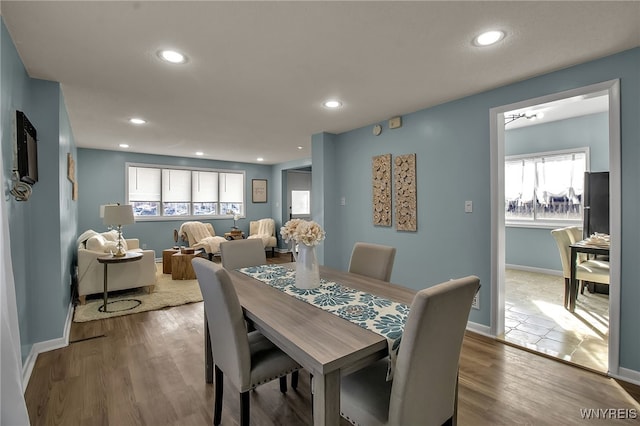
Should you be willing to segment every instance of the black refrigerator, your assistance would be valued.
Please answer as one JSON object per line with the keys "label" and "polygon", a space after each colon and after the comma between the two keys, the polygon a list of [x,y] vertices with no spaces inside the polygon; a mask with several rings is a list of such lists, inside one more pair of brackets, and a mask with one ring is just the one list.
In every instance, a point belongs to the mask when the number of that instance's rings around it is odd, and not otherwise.
{"label": "black refrigerator", "polygon": [[584,204],[583,237],[587,238],[595,233],[602,233],[609,234],[609,172],[585,172],[584,187]]}
{"label": "black refrigerator", "polygon": [[[595,233],[602,233],[609,234],[609,172],[586,172],[584,184],[584,208],[583,237],[587,238]],[[588,282],[588,292],[609,294],[609,286],[601,284]]]}

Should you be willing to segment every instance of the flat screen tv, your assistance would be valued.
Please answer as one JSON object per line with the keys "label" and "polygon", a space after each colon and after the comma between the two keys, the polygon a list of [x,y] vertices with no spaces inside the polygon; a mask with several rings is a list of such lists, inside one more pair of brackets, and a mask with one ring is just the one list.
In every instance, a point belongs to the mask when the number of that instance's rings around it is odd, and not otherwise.
{"label": "flat screen tv", "polygon": [[31,185],[38,181],[37,141],[37,134],[36,130],[23,112],[17,110],[16,113],[17,154],[18,170],[20,180]]}

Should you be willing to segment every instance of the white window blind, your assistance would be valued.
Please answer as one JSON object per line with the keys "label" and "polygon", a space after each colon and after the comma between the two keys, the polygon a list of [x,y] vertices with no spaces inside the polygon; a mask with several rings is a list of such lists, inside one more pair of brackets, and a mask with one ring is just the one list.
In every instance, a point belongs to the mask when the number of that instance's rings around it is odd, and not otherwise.
{"label": "white window blind", "polygon": [[547,221],[580,221],[582,216],[582,197],[584,190],[584,174],[587,167],[588,151],[585,149],[580,151],[568,152],[551,152],[521,156],[514,158],[507,158],[505,162],[505,216],[506,220]]}
{"label": "white window blind", "polygon": [[129,167],[129,201],[151,201],[155,202],[161,200],[161,169],[155,168],[133,167]]}
{"label": "white window blind", "polygon": [[203,217],[227,217],[234,214],[244,215],[245,209],[245,172],[240,170],[193,169],[185,167],[136,164],[126,164],[126,171],[128,192],[126,202],[132,204],[134,208],[134,215],[143,220],[152,220],[160,218],[172,218],[183,220],[188,217],[192,216],[199,219]]}
{"label": "white window blind", "polygon": [[552,198],[566,197],[574,203],[579,203],[579,197],[583,195],[584,185],[585,159],[585,154],[581,153],[576,154],[562,155],[544,158],[539,161],[536,165],[536,171],[538,183],[536,192],[538,200],[545,204],[549,204]]}
{"label": "white window blind", "polygon": [[192,202],[214,202],[218,201],[218,173],[216,172],[192,171]]}
{"label": "white window blind", "polygon": [[162,169],[162,192],[163,202],[189,202],[191,198],[191,172],[188,170]]}
{"label": "white window blind", "polygon": [[220,202],[239,203],[243,202],[243,196],[244,192],[243,183],[244,182],[243,175],[235,173],[220,173]]}

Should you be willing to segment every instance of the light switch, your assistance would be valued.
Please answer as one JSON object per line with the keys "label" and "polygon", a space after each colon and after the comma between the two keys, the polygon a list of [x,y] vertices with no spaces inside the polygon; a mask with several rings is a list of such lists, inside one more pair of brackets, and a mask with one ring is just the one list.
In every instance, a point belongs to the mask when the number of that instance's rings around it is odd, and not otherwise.
{"label": "light switch", "polygon": [[345,206],[346,204],[346,197],[342,196],[340,200],[340,204],[341,206]]}
{"label": "light switch", "polygon": [[472,201],[467,200],[466,202],[465,200],[465,213],[471,213],[473,210],[473,206]]}

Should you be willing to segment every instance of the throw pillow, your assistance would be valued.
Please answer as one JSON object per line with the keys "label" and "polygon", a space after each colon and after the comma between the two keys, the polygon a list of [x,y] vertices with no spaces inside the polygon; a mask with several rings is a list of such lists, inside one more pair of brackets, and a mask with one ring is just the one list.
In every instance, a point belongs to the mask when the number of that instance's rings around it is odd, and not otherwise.
{"label": "throw pillow", "polygon": [[118,231],[116,230],[111,230],[100,234],[108,241],[117,241],[118,235]]}
{"label": "throw pillow", "polygon": [[88,239],[86,243],[86,247],[88,250],[100,252],[105,252],[105,247],[106,241],[104,237],[102,235],[98,234],[93,236]]}
{"label": "throw pillow", "polygon": [[[110,230],[112,231],[103,232],[101,235],[106,239],[107,243],[105,247],[105,252],[117,252],[118,230]],[[128,250],[126,241],[123,236],[121,239],[123,250]]]}

